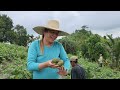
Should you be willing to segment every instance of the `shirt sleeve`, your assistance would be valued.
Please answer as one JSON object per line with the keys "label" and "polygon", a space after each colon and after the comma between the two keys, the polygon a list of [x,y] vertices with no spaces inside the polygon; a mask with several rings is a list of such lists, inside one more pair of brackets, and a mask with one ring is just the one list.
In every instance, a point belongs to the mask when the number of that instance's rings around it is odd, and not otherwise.
{"label": "shirt sleeve", "polygon": [[37,42],[33,42],[33,44],[32,42],[28,50],[27,64],[27,69],[31,71],[38,70],[39,70],[39,63],[36,62],[37,56],[37,45],[36,47],[37,43],[36,45]]}
{"label": "shirt sleeve", "polygon": [[60,46],[60,57],[64,62],[64,66],[65,70],[69,71],[70,67],[70,61],[64,48],[61,43]]}

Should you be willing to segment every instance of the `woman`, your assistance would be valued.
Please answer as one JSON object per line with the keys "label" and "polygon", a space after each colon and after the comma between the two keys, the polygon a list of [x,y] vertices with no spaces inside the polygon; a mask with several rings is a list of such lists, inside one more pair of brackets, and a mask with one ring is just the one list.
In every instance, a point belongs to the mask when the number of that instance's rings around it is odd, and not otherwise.
{"label": "woman", "polygon": [[[63,31],[59,30],[59,22],[56,20],[49,20],[47,24],[47,26],[40,26],[33,28],[35,32],[39,33],[37,34],[42,34],[42,39],[40,40],[36,40],[32,42],[28,50],[28,57],[27,66],[28,70],[32,71],[33,73],[33,79],[59,79],[60,75],[63,76],[67,75],[67,72],[70,68],[70,62],[65,51],[63,47],[59,42],[55,41],[55,39],[59,36],[65,35],[69,35],[69,34]],[[64,67],[62,68],[57,65],[56,65],[51,62],[53,58],[58,58],[64,61]]]}

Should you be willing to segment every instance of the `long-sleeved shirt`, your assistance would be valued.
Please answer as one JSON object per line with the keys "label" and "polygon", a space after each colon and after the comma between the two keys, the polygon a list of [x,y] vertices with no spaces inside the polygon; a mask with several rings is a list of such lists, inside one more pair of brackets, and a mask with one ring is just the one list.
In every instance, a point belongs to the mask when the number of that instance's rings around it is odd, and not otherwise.
{"label": "long-sleeved shirt", "polygon": [[79,65],[78,64],[72,68],[71,73],[71,79],[86,79],[85,72],[84,68],[83,68]]}
{"label": "long-sleeved shirt", "polygon": [[59,79],[58,69],[56,68],[52,68],[48,67],[43,69],[39,69],[39,64],[45,62],[49,60],[52,60],[54,58],[58,58],[64,61],[64,67],[66,71],[66,69],[69,70],[70,68],[70,60],[68,59],[66,51],[65,52],[64,48],[61,43],[60,43],[56,41],[54,41],[54,43],[49,47],[44,45],[44,52],[42,56],[41,52],[40,43],[41,40],[36,40],[32,42],[28,50],[27,65],[28,70],[29,70],[33,72],[33,79]]}

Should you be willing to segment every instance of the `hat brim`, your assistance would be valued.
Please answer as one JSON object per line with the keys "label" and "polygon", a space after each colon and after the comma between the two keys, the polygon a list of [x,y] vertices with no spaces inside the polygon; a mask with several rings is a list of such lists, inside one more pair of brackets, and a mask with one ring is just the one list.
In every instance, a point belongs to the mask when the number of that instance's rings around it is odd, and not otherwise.
{"label": "hat brim", "polygon": [[51,30],[59,31],[60,32],[58,36],[66,36],[70,34],[61,30],[52,28],[41,26],[36,26],[38,27],[34,27],[33,30],[37,33],[41,35],[43,34],[43,30],[45,30],[45,28]]}

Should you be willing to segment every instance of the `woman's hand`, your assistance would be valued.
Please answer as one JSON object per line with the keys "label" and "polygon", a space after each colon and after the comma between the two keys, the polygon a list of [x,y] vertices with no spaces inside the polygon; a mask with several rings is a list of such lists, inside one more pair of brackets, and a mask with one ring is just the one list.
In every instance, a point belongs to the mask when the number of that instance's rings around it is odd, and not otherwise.
{"label": "woman's hand", "polygon": [[52,60],[49,60],[47,63],[48,67],[54,68],[58,68],[59,66],[53,63],[52,64]]}
{"label": "woman's hand", "polygon": [[65,67],[58,67],[59,71],[58,70],[58,74],[62,76],[66,76],[68,73],[66,72],[68,71],[63,68]]}
{"label": "woman's hand", "polygon": [[39,69],[42,69],[48,67],[54,68],[58,68],[59,66],[54,64],[53,62],[52,64],[52,60],[49,60],[49,61],[42,63],[39,64]]}

